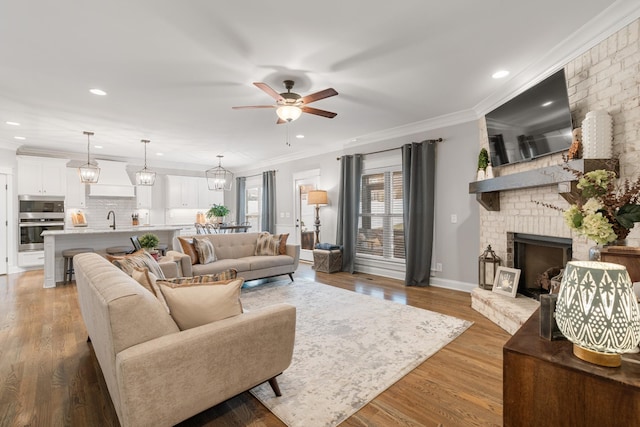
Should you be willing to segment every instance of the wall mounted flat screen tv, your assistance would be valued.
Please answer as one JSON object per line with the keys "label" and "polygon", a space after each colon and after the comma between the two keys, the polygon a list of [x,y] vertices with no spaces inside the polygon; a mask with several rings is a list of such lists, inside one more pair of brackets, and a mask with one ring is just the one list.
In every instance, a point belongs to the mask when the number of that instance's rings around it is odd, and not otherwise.
{"label": "wall mounted flat screen tv", "polygon": [[572,122],[565,75],[562,69],[489,113],[485,115],[489,140],[491,163],[493,167],[531,160],[546,155],[566,150],[570,147],[572,140]]}

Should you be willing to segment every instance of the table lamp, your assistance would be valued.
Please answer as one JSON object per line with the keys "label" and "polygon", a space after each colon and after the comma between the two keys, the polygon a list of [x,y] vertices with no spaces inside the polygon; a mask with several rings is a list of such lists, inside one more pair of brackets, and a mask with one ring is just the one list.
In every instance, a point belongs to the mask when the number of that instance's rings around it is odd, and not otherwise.
{"label": "table lamp", "polygon": [[636,348],[640,341],[640,312],[626,268],[621,265],[611,263],[591,261],[569,261],[565,268],[556,305],[556,320],[559,328],[566,338],[573,343],[573,352],[575,356],[588,362],[607,367],[617,367],[621,365],[621,354]]}
{"label": "table lamp", "polygon": [[308,192],[307,205],[315,205],[315,244],[319,243],[319,232],[320,224],[319,213],[319,209],[320,205],[328,205],[328,199],[327,192],[323,190],[312,190]]}

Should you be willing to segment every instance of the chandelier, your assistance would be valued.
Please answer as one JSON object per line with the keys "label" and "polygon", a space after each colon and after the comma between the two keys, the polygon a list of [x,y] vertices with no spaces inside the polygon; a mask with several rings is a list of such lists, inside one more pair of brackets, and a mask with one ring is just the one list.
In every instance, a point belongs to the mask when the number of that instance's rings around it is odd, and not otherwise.
{"label": "chandelier", "polygon": [[210,169],[205,172],[206,177],[209,190],[219,190],[230,191],[232,186],[233,174],[229,171],[221,166],[221,159],[225,156],[221,155],[217,155],[219,162],[218,166]]}
{"label": "chandelier", "polygon": [[156,177],[156,173],[151,171],[147,169],[147,146],[150,142],[150,140],[144,140],[144,139],[140,141],[144,144],[144,167],[140,171],[136,172],[136,184],[143,186],[153,186],[155,182]]}
{"label": "chandelier", "polygon": [[82,183],[87,183],[92,184],[97,183],[100,173],[100,168],[90,162],[90,136],[94,135],[94,132],[84,131],[83,134],[87,135],[87,163],[79,167],[78,170],[79,177]]}

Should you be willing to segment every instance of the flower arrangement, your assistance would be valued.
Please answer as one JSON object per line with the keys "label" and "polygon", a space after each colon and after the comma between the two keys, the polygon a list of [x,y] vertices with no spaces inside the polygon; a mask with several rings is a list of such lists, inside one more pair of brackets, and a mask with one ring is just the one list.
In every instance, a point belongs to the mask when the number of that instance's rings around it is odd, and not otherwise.
{"label": "flower arrangement", "polygon": [[[619,184],[617,180],[617,174],[609,170],[600,169],[584,173],[566,166],[578,179],[577,188],[580,192],[574,203],[567,209],[562,211],[565,221],[570,228],[574,230],[599,244],[605,244],[625,239],[636,222],[640,222],[640,177],[633,181],[626,179]],[[554,206],[542,203],[542,205],[560,210]]]}

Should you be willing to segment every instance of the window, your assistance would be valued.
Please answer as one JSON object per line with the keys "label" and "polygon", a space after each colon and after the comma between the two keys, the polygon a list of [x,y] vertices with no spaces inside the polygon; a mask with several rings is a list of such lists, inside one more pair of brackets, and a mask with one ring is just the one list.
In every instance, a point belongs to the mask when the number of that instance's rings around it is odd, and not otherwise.
{"label": "window", "polygon": [[261,180],[257,179],[252,180],[247,180],[245,190],[245,221],[250,223],[251,227],[250,231],[261,231],[262,191]]}
{"label": "window", "polygon": [[404,260],[405,256],[404,243],[402,173],[398,166],[374,173],[366,173],[362,175],[358,239],[356,253],[370,257],[379,257],[391,260]]}

